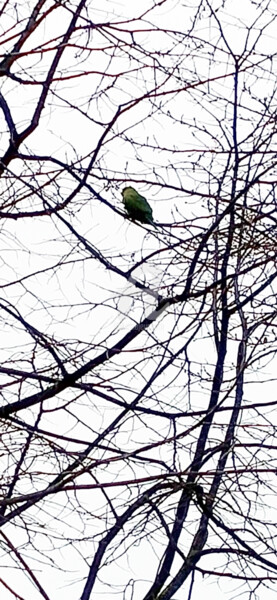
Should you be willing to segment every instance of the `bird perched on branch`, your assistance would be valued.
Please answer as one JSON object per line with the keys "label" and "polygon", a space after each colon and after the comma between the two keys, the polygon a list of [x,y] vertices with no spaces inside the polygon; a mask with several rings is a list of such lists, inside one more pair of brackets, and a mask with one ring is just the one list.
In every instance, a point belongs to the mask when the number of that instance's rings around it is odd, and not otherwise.
{"label": "bird perched on branch", "polygon": [[122,193],[123,199],[123,203],[130,219],[134,221],[138,221],[142,223],[149,224],[157,228],[153,221],[153,214],[152,209],[145,197],[139,194],[133,187],[130,186],[123,189]]}

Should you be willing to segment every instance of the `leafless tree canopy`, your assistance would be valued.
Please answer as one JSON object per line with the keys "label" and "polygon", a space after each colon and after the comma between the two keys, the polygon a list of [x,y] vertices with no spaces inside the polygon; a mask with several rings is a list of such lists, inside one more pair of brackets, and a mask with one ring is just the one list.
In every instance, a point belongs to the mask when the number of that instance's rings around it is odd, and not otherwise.
{"label": "leafless tree canopy", "polygon": [[[276,0],[144,0],[137,2],[106,0],[3,0],[0,9],[0,164],[1,186],[0,212],[1,268],[0,275],[1,493],[0,498],[1,600],[121,598],[125,600],[192,600],[203,595],[204,583],[217,599],[238,597],[265,600],[277,589],[276,466],[277,235],[276,189],[277,175]],[[129,220],[121,200],[121,191],[126,185],[136,188],[152,205],[156,228]]]}

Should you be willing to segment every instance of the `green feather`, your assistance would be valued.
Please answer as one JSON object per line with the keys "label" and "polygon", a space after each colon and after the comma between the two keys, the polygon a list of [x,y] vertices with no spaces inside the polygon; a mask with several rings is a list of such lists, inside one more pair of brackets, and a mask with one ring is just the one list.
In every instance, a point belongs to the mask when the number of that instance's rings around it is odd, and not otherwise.
{"label": "green feather", "polygon": [[123,202],[128,215],[133,221],[137,221],[155,226],[153,222],[153,214],[152,209],[145,197],[141,195],[132,187],[127,187],[122,190]]}

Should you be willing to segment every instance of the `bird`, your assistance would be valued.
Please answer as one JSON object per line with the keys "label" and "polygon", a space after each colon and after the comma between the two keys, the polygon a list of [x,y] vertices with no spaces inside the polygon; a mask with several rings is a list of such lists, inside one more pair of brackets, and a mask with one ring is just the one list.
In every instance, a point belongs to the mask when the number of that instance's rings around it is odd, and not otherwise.
{"label": "bird", "polygon": [[139,194],[133,187],[129,186],[124,188],[122,192],[124,206],[130,219],[134,221],[138,221],[142,223],[149,224],[157,228],[153,221],[153,212],[151,207],[145,197]]}

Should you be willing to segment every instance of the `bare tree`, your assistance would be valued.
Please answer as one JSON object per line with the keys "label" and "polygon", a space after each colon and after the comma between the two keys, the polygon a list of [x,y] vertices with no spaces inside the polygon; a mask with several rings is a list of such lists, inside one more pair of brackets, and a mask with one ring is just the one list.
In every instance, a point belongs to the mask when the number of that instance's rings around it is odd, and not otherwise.
{"label": "bare tree", "polygon": [[[69,598],[85,600],[101,595],[137,600],[192,599],[206,575],[231,597],[261,598],[277,584],[275,497],[276,493],[276,351],[277,347],[276,262],[276,108],[276,4],[274,0],[244,0],[243,8],[232,0],[190,0],[184,4],[167,0],[130,3],[55,0],[4,1],[0,10],[1,206],[1,367],[1,551],[2,555],[1,598],[59,599],[62,586]],[[153,209],[156,228],[129,219],[121,200],[121,189],[131,185],[147,198]]]}

